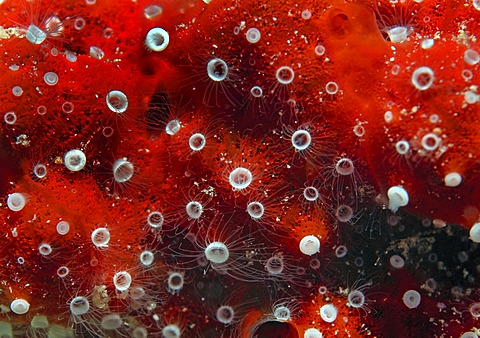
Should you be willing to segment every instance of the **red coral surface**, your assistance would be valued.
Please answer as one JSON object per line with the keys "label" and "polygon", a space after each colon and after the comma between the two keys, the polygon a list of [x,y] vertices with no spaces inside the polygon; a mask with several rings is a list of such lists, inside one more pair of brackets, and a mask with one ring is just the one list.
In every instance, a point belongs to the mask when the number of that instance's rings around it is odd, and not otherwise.
{"label": "red coral surface", "polygon": [[478,92],[480,4],[476,1],[267,1],[243,0],[73,1],[7,0],[0,2],[0,92],[2,112],[0,147],[0,337],[240,337],[244,338],[331,337],[477,337],[480,314],[478,256],[480,204],[480,97]]}

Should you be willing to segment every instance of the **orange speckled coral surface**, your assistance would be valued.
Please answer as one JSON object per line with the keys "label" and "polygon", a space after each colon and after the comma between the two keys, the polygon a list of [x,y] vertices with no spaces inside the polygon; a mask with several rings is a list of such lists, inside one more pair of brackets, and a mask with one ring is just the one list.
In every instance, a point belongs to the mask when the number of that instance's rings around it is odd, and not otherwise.
{"label": "orange speckled coral surface", "polygon": [[0,337],[216,337],[269,338],[308,337],[477,337],[476,321],[480,315],[477,230],[480,214],[480,155],[479,32],[480,5],[479,1],[254,1],[210,0],[106,1],[6,0],[0,2],[0,118]]}

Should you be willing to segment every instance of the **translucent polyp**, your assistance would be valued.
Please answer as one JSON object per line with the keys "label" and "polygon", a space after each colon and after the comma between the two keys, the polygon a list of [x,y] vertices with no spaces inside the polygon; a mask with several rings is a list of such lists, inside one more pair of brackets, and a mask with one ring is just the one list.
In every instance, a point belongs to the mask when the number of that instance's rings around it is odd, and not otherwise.
{"label": "translucent polyp", "polygon": [[348,301],[351,306],[355,308],[361,308],[365,303],[365,297],[363,293],[361,291],[357,290],[352,290],[348,295]]}
{"label": "translucent polyp", "polygon": [[48,328],[49,324],[48,318],[46,316],[42,315],[35,315],[32,319],[30,323],[30,326],[34,329],[44,329]]}
{"label": "translucent polyp", "polygon": [[413,72],[412,76],[411,81],[415,88],[419,90],[425,90],[429,89],[432,85],[434,81],[434,73],[432,69],[428,67],[424,66],[418,68]]}
{"label": "translucent polyp", "polygon": [[64,163],[67,169],[74,172],[82,170],[85,166],[86,162],[86,156],[81,150],[75,149],[66,153],[64,157]]}
{"label": "translucent polyp", "polygon": [[4,120],[7,124],[12,125],[14,125],[16,123],[17,119],[17,117],[15,113],[13,112],[6,112],[4,116]]}
{"label": "translucent polyp", "polygon": [[58,222],[56,227],[57,233],[61,235],[65,235],[69,232],[70,228],[70,224],[68,222],[64,221],[59,221],[61,222]]}
{"label": "translucent polyp", "polygon": [[331,95],[333,95],[337,93],[339,88],[337,83],[335,82],[328,82],[325,87],[327,93]]}
{"label": "translucent polyp", "polygon": [[210,60],[207,65],[207,72],[210,79],[217,82],[225,80],[228,74],[228,66],[226,62],[219,58],[215,58],[211,60]]}
{"label": "translucent polyp", "polygon": [[389,38],[392,43],[398,43],[406,41],[408,36],[408,29],[405,27],[401,26],[397,26],[392,28],[387,31]]}
{"label": "translucent polyp", "polygon": [[172,324],[165,326],[162,330],[162,336],[165,337],[173,338],[177,338],[181,337],[181,332],[180,328],[177,325]]}
{"label": "translucent polyp", "polygon": [[260,31],[256,28],[249,28],[246,33],[246,37],[247,41],[253,44],[258,42],[260,40],[261,36],[261,35]]}
{"label": "translucent polyp", "polygon": [[12,312],[19,315],[27,313],[29,311],[30,305],[26,300],[22,299],[16,299],[12,301],[10,305],[10,310],[11,308]]}
{"label": "translucent polyp", "polygon": [[110,232],[105,228],[98,228],[93,231],[92,230],[91,239],[93,244],[98,248],[104,248],[108,247],[108,245],[110,238]]}
{"label": "translucent polyp", "polygon": [[344,245],[339,245],[335,250],[335,255],[337,258],[341,258],[345,257],[348,252],[348,248]]}
{"label": "translucent polyp", "polygon": [[44,80],[47,85],[51,85],[52,86],[58,83],[58,76],[56,73],[52,72],[46,72],[44,75]]}
{"label": "translucent polyp", "polygon": [[39,253],[43,256],[47,256],[51,254],[52,253],[52,249],[50,245],[48,244],[41,244],[38,249]]}
{"label": "translucent polyp", "polygon": [[152,211],[147,217],[147,224],[152,228],[156,228],[154,229],[161,228],[164,222],[164,217],[162,213],[157,211]]}
{"label": "translucent polyp", "polygon": [[319,197],[319,193],[318,191],[315,187],[311,186],[310,187],[306,187],[303,192],[303,195],[306,200],[310,202],[312,202],[316,201]]}
{"label": "translucent polyp", "polygon": [[182,273],[174,272],[173,272],[169,274],[168,279],[168,286],[169,290],[173,292],[177,292],[181,290],[183,288],[184,284],[184,278]]}
{"label": "translucent polyp", "polygon": [[274,317],[278,320],[283,321],[289,321],[291,318],[291,312],[289,308],[283,305],[278,305],[280,306],[276,306],[273,312]]}
{"label": "translucent polyp", "polygon": [[282,257],[280,256],[275,255],[275,256],[269,258],[265,264],[265,268],[269,274],[274,275],[278,275],[282,273],[284,269],[284,265]]}
{"label": "translucent polyp", "polygon": [[101,323],[101,327],[106,330],[114,330],[119,328],[123,325],[123,321],[120,315],[111,313],[107,315],[102,318]]}
{"label": "translucent polyp", "polygon": [[189,217],[193,219],[199,219],[201,216],[203,212],[203,207],[200,202],[194,201],[190,201],[186,206],[186,212]]}
{"label": "translucent polyp", "polygon": [[262,88],[258,86],[255,86],[251,88],[250,92],[253,97],[258,98],[262,97],[263,93],[263,89]]}
{"label": "translucent polyp", "polygon": [[265,210],[263,205],[259,202],[255,202],[250,202],[247,206],[247,211],[251,218],[257,220],[261,218],[264,214]]}
{"label": "translucent polyp", "polygon": [[456,187],[461,184],[462,180],[462,176],[458,173],[456,172],[452,172],[445,175],[444,182],[446,187]]}
{"label": "translucent polyp", "polygon": [[405,263],[404,259],[401,256],[397,255],[392,255],[390,258],[390,264],[393,268],[398,269],[400,269],[404,267]]}
{"label": "translucent polyp", "polygon": [[216,317],[218,321],[224,324],[228,324],[232,322],[234,318],[234,311],[232,307],[230,306],[225,305],[219,307],[216,312]]}
{"label": "translucent polyp", "polygon": [[64,277],[68,276],[69,272],[69,268],[65,266],[62,266],[57,269],[57,276],[61,278],[66,278]]}
{"label": "translucent polyp", "polygon": [[130,274],[128,272],[124,271],[120,271],[114,275],[113,280],[115,287],[118,291],[124,291],[128,290],[132,282],[132,278]]}
{"label": "translucent polyp", "polygon": [[292,68],[288,66],[283,66],[279,68],[278,68],[276,72],[276,78],[279,83],[285,85],[289,84],[294,80],[295,74]]}
{"label": "translucent polyp", "polygon": [[239,168],[236,168],[230,173],[229,178],[229,182],[234,189],[242,190],[243,189],[247,188],[251,183],[253,179],[253,176],[251,172],[247,169],[242,167],[237,167]]}
{"label": "translucent polyp", "polygon": [[145,18],[150,19],[152,19],[156,17],[161,14],[162,14],[163,10],[162,7],[161,7],[157,5],[150,5],[144,9],[144,14]]}
{"label": "translucent polyp", "polygon": [[340,205],[336,208],[335,213],[335,215],[338,221],[345,223],[349,222],[353,217],[353,210],[350,206],[346,205]]}
{"label": "translucent polyp", "polygon": [[153,263],[154,259],[154,255],[153,252],[146,250],[147,251],[143,251],[140,255],[140,261],[143,266],[149,266]]}
{"label": "translucent polyp", "polygon": [[132,177],[134,173],[134,167],[132,163],[123,158],[115,161],[113,167],[113,172],[114,178],[117,183],[124,183],[130,180]]}
{"label": "translucent polyp", "polygon": [[226,262],[228,260],[229,256],[229,251],[227,247],[224,243],[220,242],[211,242],[205,249],[205,256],[210,262],[218,264],[222,264]]}
{"label": "translucent polyp", "polygon": [[314,328],[308,328],[304,333],[304,338],[323,338],[323,336],[321,332],[318,329]]}
{"label": "translucent polyp", "polygon": [[147,34],[145,39],[145,43],[146,47],[152,51],[158,52],[166,49],[169,43],[169,35],[167,31],[161,28],[157,27],[155,27],[150,30]]}
{"label": "translucent polyp", "polygon": [[403,301],[406,307],[410,309],[411,309],[415,308],[419,306],[421,301],[421,297],[420,293],[415,290],[409,290],[404,293],[403,297]]}
{"label": "translucent polyp", "polygon": [[175,119],[168,122],[165,128],[165,130],[167,134],[172,136],[178,133],[181,127],[180,121]]}
{"label": "translucent polyp", "polygon": [[89,53],[89,54],[91,57],[96,59],[99,60],[103,59],[105,55],[104,51],[100,48],[95,46],[90,46]]}
{"label": "translucent polyp", "polygon": [[25,34],[26,39],[30,42],[34,44],[40,44],[44,42],[47,37],[47,33],[42,30],[37,26],[33,24],[29,25]]}
{"label": "translucent polyp", "polygon": [[320,316],[325,322],[330,323],[334,322],[336,320],[338,312],[337,308],[332,304],[324,304],[320,309]]}
{"label": "translucent polyp", "polygon": [[27,202],[27,199],[25,195],[20,193],[13,193],[8,196],[7,201],[7,205],[10,210],[16,212],[22,210],[25,206]]}
{"label": "translucent polyp", "polygon": [[471,240],[476,243],[480,243],[480,222],[477,222],[472,226],[470,230],[469,235],[470,240]]}
{"label": "translucent polyp", "polygon": [[33,169],[33,174],[34,174],[36,178],[41,179],[45,178],[47,174],[47,167],[43,164],[36,164]]}
{"label": "translucent polyp", "polygon": [[70,312],[75,316],[83,315],[87,313],[89,311],[90,305],[88,301],[85,297],[81,296],[76,296],[78,297],[73,298],[70,303]]}
{"label": "translucent polyp", "polygon": [[354,169],[354,165],[352,160],[347,158],[342,158],[336,163],[335,168],[336,172],[340,175],[345,176],[350,175],[353,173]]}
{"label": "translucent polyp", "polygon": [[475,50],[471,49],[467,49],[464,54],[464,59],[467,64],[472,66],[475,65],[480,62],[480,54]]}
{"label": "translucent polyp", "polygon": [[293,134],[291,138],[291,142],[294,148],[299,151],[307,149],[310,145],[312,140],[312,138],[310,134],[307,130],[298,130],[293,133]]}
{"label": "translucent polyp", "polygon": [[399,208],[400,207],[406,206],[409,202],[409,196],[407,192],[403,187],[399,186],[394,186],[389,189],[387,193],[389,199],[389,203],[388,207],[392,212],[396,212]]}
{"label": "translucent polyp", "polygon": [[320,251],[320,241],[317,237],[312,235],[308,235],[308,236],[303,237],[299,245],[300,251],[304,254],[310,256]]}
{"label": "translucent polyp", "polygon": [[410,149],[410,145],[408,141],[402,140],[400,141],[398,141],[395,146],[397,153],[401,155],[404,155],[408,153]]}
{"label": "translucent polyp", "polygon": [[122,92],[118,90],[112,90],[107,94],[106,99],[106,103],[108,107],[111,111],[115,113],[120,114],[126,111],[128,107],[128,99],[126,95]]}
{"label": "translucent polyp", "polygon": [[148,332],[146,328],[140,326],[133,329],[132,333],[132,337],[135,338],[146,338],[149,336]]}
{"label": "translucent polyp", "polygon": [[189,139],[189,147],[194,151],[198,151],[202,150],[205,146],[206,144],[206,140],[204,135],[200,133],[194,133]]}

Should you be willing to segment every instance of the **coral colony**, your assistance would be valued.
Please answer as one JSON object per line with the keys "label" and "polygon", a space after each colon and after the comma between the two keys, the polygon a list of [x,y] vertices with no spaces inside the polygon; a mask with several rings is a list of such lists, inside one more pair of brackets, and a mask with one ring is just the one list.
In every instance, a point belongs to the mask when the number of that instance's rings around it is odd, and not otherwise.
{"label": "coral colony", "polygon": [[354,337],[476,337],[480,336],[480,111],[480,2],[476,0],[453,1],[321,0],[135,0],[1,0],[0,5],[1,96],[0,201],[0,333],[1,337],[192,337],[287,338]]}

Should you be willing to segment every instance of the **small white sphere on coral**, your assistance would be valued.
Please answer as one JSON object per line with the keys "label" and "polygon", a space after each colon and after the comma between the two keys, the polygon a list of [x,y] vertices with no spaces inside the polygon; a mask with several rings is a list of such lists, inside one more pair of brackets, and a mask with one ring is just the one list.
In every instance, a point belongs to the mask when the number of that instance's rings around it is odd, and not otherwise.
{"label": "small white sphere on coral", "polygon": [[444,179],[445,186],[450,187],[455,187],[459,186],[462,182],[462,176],[457,172],[451,172],[447,174]]}
{"label": "small white sphere on coral", "polygon": [[322,320],[328,323],[331,323],[335,321],[337,317],[338,311],[338,309],[332,304],[324,304],[320,309],[320,316]]}
{"label": "small white sphere on coral", "polygon": [[472,226],[470,230],[469,235],[470,240],[471,240],[476,243],[480,243],[480,222],[477,222]]}
{"label": "small white sphere on coral", "polygon": [[399,186],[394,186],[388,189],[387,195],[389,200],[388,208],[393,212],[397,212],[399,208],[408,205],[409,201],[409,197],[408,193],[403,187]]}
{"label": "small white sphere on coral", "polygon": [[320,251],[320,241],[317,237],[312,235],[309,235],[302,238],[299,244],[300,251],[304,254],[310,256]]}
{"label": "small white sphere on coral", "polygon": [[304,338],[323,338],[323,336],[321,332],[318,329],[314,328],[308,328],[304,333]]}
{"label": "small white sphere on coral", "polygon": [[170,39],[168,32],[164,29],[163,28],[155,27],[150,30],[147,34],[145,40],[145,46],[150,50],[155,52],[159,52],[164,50],[168,47]]}
{"label": "small white sphere on coral", "polygon": [[22,299],[16,299],[11,302],[10,307],[13,313],[20,315],[27,313],[29,311],[30,305],[26,300]]}
{"label": "small white sphere on coral", "polygon": [[409,290],[404,293],[403,297],[403,301],[405,305],[406,306],[410,309],[413,309],[418,307],[421,301],[421,297],[420,293],[415,290]]}

